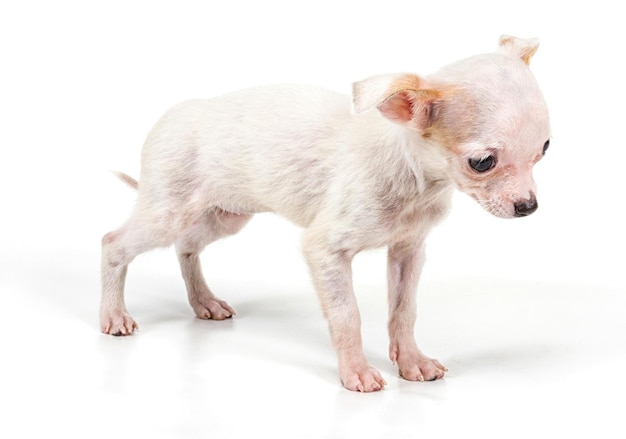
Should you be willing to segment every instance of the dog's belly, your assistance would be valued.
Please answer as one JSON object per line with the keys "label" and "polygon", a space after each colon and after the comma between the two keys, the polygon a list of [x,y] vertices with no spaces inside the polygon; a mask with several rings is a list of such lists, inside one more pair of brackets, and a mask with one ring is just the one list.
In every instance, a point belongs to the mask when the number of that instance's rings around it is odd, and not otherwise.
{"label": "dog's belly", "polygon": [[225,211],[238,214],[273,213],[285,218],[298,226],[306,228],[312,223],[319,211],[324,195],[325,186],[321,184],[315,185],[308,185],[306,181],[302,179],[298,182],[292,182],[288,184],[283,180],[278,180],[277,185],[261,185],[253,183],[236,189],[228,189],[214,186],[204,197],[206,205],[210,207],[216,206]]}

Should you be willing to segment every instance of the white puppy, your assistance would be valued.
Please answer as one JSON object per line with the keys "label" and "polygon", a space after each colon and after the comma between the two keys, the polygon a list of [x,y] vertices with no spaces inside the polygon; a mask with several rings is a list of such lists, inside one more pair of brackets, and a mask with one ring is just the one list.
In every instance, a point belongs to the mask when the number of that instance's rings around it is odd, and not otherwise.
{"label": "white puppy", "polygon": [[339,376],[345,388],[366,392],[379,390],[386,384],[380,373],[369,365],[362,348],[359,313],[352,287],[351,260],[361,250],[387,246],[390,354],[403,378],[416,381],[440,379],[448,369],[419,350],[413,336],[416,315],[415,292],[424,258],[422,248],[428,232],[448,211],[453,186],[469,194],[490,212],[503,218],[530,215],[537,207],[532,169],[548,148],[550,132],[546,103],[527,64],[538,47],[538,41],[502,36],[499,51],[459,61],[426,78],[405,74],[376,76],[354,84],[352,98],[323,89],[295,85],[252,88],[212,99],[184,102],[168,112],[151,131],[144,146],[139,184],[125,175],[126,181],[138,187],[138,200],[132,215],[120,229],[103,236],[101,326],[104,333],[129,336],[137,327],[124,304],[124,281],[128,264],[141,253],[157,247],[175,245],[191,305],[199,318],[220,320],[231,317],[235,311],[211,292],[202,275],[199,254],[208,243],[239,231],[256,212],[277,212],[304,228],[303,247],[339,359]]}

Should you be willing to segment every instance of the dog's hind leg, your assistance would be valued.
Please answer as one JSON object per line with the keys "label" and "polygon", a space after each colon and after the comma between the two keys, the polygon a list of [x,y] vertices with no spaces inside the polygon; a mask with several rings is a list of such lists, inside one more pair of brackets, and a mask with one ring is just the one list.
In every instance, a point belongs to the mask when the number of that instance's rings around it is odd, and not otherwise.
{"label": "dog's hind leg", "polygon": [[137,209],[122,227],[115,231],[106,234],[102,240],[102,294],[100,310],[101,330],[105,333],[113,335],[130,335],[137,327],[136,323],[127,311],[124,299],[124,286],[128,264],[138,255],[152,249],[171,245],[182,230],[187,228],[185,219],[174,215],[169,211],[159,212],[155,209]]}
{"label": "dog's hind leg", "polygon": [[189,302],[198,318],[220,320],[232,317],[236,313],[226,302],[216,297],[207,285],[202,272],[199,254],[206,245],[220,238],[237,233],[250,219],[253,215],[231,213],[218,209],[207,212],[190,226],[175,244],[182,275],[186,285]]}

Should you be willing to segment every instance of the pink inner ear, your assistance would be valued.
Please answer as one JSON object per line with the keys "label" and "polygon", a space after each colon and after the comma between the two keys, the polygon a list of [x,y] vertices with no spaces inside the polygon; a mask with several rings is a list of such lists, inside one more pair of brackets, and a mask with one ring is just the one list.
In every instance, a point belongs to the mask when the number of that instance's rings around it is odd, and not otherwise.
{"label": "pink inner ear", "polygon": [[377,107],[383,116],[393,121],[403,123],[407,123],[412,120],[414,115],[413,110],[413,102],[408,92],[403,91],[398,93],[397,93],[387,99]]}

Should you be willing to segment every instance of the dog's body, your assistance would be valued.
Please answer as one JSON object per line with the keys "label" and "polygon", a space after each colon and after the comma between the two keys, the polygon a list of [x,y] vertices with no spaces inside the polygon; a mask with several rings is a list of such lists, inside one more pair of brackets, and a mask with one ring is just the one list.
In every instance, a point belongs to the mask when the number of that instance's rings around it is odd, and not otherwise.
{"label": "dog's body", "polygon": [[208,243],[239,231],[255,212],[277,212],[304,228],[304,250],[338,356],[341,381],[350,390],[371,391],[381,389],[385,383],[379,372],[369,366],[362,350],[359,313],[352,289],[351,261],[355,254],[366,249],[388,246],[390,358],[398,364],[400,374],[408,380],[430,380],[442,377],[447,369],[419,351],[412,335],[415,318],[415,292],[423,260],[423,242],[430,229],[447,211],[454,185],[470,194],[494,214],[507,217],[528,215],[536,208],[531,167],[543,155],[550,135],[546,107],[526,64],[536,49],[536,41],[502,37],[501,52],[459,62],[426,79],[406,74],[374,77],[355,84],[353,98],[318,88],[302,86],[271,86],[245,90],[209,100],[188,101],[170,110],[151,131],[143,150],[139,194],[135,211],[122,228],[103,237],[103,289],[101,319],[103,333],[130,335],[137,326],[126,310],[122,290],[127,266],[135,256],[150,249],[175,243],[191,306],[199,318],[226,319],[234,314],[233,309],[213,295],[203,279],[198,254]]}

